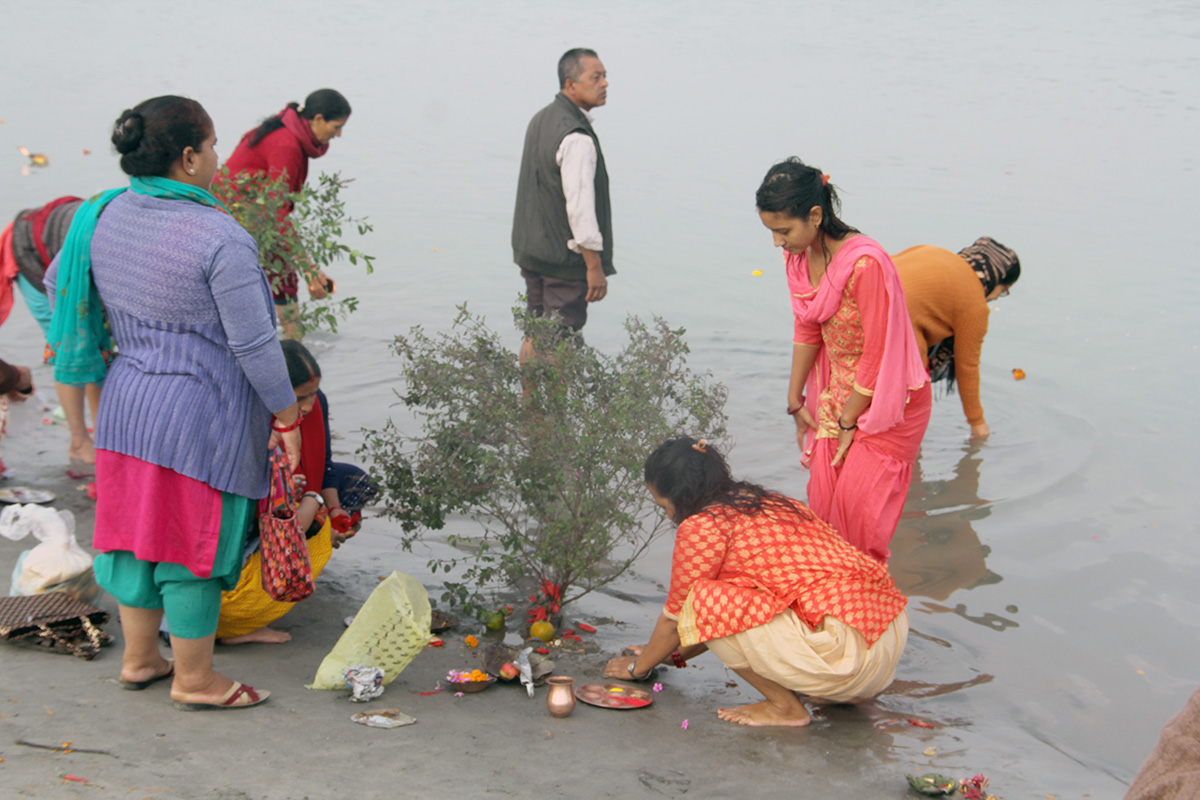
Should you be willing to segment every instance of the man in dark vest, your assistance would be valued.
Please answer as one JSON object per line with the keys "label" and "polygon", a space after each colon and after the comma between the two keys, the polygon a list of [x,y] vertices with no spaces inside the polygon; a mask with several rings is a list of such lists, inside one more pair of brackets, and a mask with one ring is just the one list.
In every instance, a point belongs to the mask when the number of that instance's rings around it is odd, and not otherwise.
{"label": "man in dark vest", "polygon": [[[600,301],[607,295],[607,276],[615,273],[612,263],[612,238],[608,178],[601,149],[591,123],[590,109],[606,104],[606,70],[594,51],[577,47],[564,54],[557,65],[561,90],[551,103],[534,115],[527,129],[518,185],[512,237],[514,259],[526,281],[529,311],[536,315],[556,314],[567,328],[578,332],[587,320],[587,304]],[[528,341],[521,354],[528,355]]]}

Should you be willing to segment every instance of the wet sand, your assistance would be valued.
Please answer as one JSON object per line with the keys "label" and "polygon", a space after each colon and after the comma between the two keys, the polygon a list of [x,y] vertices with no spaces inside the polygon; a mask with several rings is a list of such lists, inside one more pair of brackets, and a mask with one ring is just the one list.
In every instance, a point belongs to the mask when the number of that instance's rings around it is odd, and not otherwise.
{"label": "wet sand", "polygon": [[[420,572],[415,559],[372,562],[369,572],[336,555],[312,596],[276,625],[294,635],[291,644],[217,647],[217,669],[273,694],[265,706],[233,712],[185,713],[173,709],[165,682],[138,693],[119,687],[120,627],[114,618],[105,628],[119,639],[92,661],[0,645],[0,776],[7,797],[82,798],[99,796],[273,800],[337,797],[685,797],[906,796],[904,774],[934,770],[961,777],[984,772],[1002,797],[1119,797],[1125,786],[1046,747],[1033,763],[1004,756],[1007,746],[976,720],[955,718],[963,692],[987,690],[992,676],[973,674],[955,659],[947,644],[921,633],[919,614],[896,686],[870,705],[817,708],[812,726],[802,729],[749,729],[718,721],[715,709],[760,699],[709,655],[659,677],[664,689],[646,710],[610,711],[580,705],[569,719],[555,719],[546,712],[543,689],[531,701],[518,686],[501,684],[461,699],[445,692],[428,696],[448,670],[476,667],[482,648],[466,648],[463,638],[482,629],[464,624],[446,633],[444,648],[427,648],[375,702],[352,704],[345,693],[306,690],[319,663],[379,576],[394,568],[413,570],[437,596],[433,577]],[[15,407],[2,451],[19,484],[52,490],[60,496],[54,505],[75,512],[81,544],[89,543],[94,504],[62,464],[68,438],[64,426],[42,424],[44,413],[31,403]],[[633,599],[616,592],[580,602],[573,612],[599,629],[577,653],[557,652],[558,673],[574,676],[577,684],[600,681],[604,661],[624,645],[643,641],[651,623],[648,613],[621,623],[594,615]],[[370,729],[349,720],[359,710],[397,707],[418,719],[417,725],[393,730]],[[0,574],[8,575],[27,542],[0,541]],[[16,744],[18,740],[106,753],[58,752]],[[387,522],[371,518],[360,536],[378,533]],[[64,779],[64,774],[84,778],[105,793]],[[115,615],[114,600],[104,594],[98,604]]]}

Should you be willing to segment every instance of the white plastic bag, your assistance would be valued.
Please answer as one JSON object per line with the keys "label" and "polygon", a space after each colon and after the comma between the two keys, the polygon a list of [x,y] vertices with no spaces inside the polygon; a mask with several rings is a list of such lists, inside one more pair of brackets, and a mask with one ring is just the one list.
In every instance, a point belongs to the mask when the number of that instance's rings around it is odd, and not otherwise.
{"label": "white plastic bag", "polygon": [[60,510],[36,504],[8,505],[0,514],[0,534],[15,542],[32,533],[41,543],[22,554],[18,572],[14,573],[10,596],[31,595],[50,590],[86,572],[91,573],[92,556],[80,547],[75,538],[75,522],[73,514],[68,510]]}

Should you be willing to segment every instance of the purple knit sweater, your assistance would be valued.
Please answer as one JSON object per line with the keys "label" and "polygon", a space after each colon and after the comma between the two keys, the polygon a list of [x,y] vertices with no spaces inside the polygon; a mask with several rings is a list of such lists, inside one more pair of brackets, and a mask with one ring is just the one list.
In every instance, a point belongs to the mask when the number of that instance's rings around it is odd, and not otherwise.
{"label": "purple knit sweater", "polygon": [[[265,497],[268,485],[268,443],[270,416],[296,402],[276,333],[274,308],[266,276],[258,264],[256,244],[235,220],[220,211],[189,201],[161,199],[126,191],[111,202],[100,216],[91,245],[92,273],[119,350],[104,382],[97,422],[96,446],[163,466],[227,492],[252,498]],[[55,298],[56,258],[47,272],[48,297]]]}

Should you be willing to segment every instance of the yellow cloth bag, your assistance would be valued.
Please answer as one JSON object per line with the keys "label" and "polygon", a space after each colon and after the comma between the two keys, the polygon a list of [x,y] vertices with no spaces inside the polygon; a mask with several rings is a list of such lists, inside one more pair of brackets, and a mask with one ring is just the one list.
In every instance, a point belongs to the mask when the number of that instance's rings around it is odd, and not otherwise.
{"label": "yellow cloth bag", "polygon": [[[243,567],[237,586],[232,590],[223,593],[216,637],[220,639],[242,636],[266,626],[287,614],[297,603],[278,601],[271,597],[262,586],[261,551],[255,551]],[[314,579],[318,577],[332,556],[331,526],[328,518],[318,533],[306,541]]]}
{"label": "yellow cloth bag", "polygon": [[319,666],[315,679],[307,688],[333,690],[347,688],[342,674],[348,668],[362,666],[381,667],[384,671],[383,684],[390,684],[428,643],[430,636],[431,610],[427,592],[418,580],[408,575],[394,572],[376,587],[355,616],[353,622]]}

